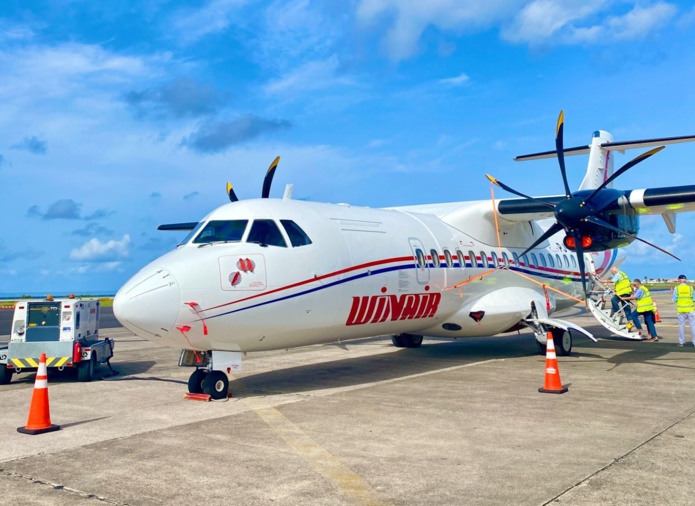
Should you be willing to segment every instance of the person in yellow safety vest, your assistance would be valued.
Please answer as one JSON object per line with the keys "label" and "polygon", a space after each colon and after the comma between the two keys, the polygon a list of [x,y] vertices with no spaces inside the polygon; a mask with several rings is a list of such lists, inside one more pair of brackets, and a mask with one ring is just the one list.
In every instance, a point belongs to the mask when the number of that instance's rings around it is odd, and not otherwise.
{"label": "person in yellow safety vest", "polygon": [[695,304],[693,296],[693,287],[687,284],[687,277],[682,274],[678,276],[679,284],[673,290],[673,295],[672,299],[676,304],[678,313],[679,333],[679,342],[678,346],[684,346],[685,342],[685,324],[687,319],[690,327],[692,343],[695,347]]}
{"label": "person in yellow safety vest", "polygon": [[632,296],[632,290],[629,277],[615,266],[610,269],[612,276],[611,280],[614,282],[614,294],[611,300],[612,308],[612,316],[619,312],[621,304],[622,305],[627,319],[630,319],[632,313],[630,304],[622,302],[622,297],[628,297]]}
{"label": "person in yellow safety vest", "polygon": [[636,300],[636,310],[632,312],[631,317],[636,329],[641,332],[642,328],[639,319],[639,315],[642,315],[646,326],[650,335],[649,341],[655,342],[659,341],[655,325],[655,316],[654,312],[655,308],[650,292],[647,287],[642,285],[640,279],[635,279],[632,285],[634,289],[634,293],[628,297],[622,297],[623,301]]}

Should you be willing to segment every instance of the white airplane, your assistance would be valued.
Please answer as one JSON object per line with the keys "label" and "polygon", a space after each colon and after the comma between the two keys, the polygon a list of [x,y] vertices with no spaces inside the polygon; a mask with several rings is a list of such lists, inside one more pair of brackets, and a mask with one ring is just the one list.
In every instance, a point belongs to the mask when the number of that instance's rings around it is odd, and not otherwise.
{"label": "white airplane", "polygon": [[[189,391],[223,399],[229,391],[228,372],[240,369],[243,353],[287,348],[390,334],[396,347],[419,348],[424,336],[456,338],[490,336],[523,328],[531,329],[543,354],[548,332],[552,332],[559,355],[571,353],[573,332],[593,338],[585,329],[550,315],[585,299],[591,272],[600,275],[616,263],[617,248],[636,240],[640,214],[662,214],[673,233],[676,213],[695,209],[695,185],[622,191],[611,188],[614,178],[669,144],[695,140],[695,136],[616,143],[608,132],[596,131],[589,146],[563,149],[563,114],[556,125],[556,150],[516,158],[524,160],[558,156],[565,192],[563,196],[529,197],[488,176],[493,183],[524,198],[447,203],[382,209],[300,201],[268,198],[279,156],[266,173],[261,199],[239,201],[228,183],[230,201],[196,223],[161,225],[161,230],[191,230],[176,248],[140,270],[116,294],[113,311],[120,322],[136,335],[161,344],[183,349],[179,365],[196,366],[189,380]],[[589,153],[588,169],[579,190],[572,194],[567,183],[563,156]],[[663,146],[642,154],[613,173],[613,151],[656,145]]]}

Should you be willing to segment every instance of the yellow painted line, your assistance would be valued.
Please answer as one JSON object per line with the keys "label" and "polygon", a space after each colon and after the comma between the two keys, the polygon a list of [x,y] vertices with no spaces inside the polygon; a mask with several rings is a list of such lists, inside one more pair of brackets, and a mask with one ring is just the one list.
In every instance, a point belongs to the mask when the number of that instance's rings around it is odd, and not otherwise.
{"label": "yellow painted line", "polygon": [[359,476],[344,465],[333,455],[315,442],[311,438],[276,409],[272,407],[256,410],[257,415],[266,422],[268,426],[285,440],[287,444],[291,447],[320,474],[333,482],[340,490],[344,494],[356,504],[374,506],[391,504],[380,498],[374,489]]}

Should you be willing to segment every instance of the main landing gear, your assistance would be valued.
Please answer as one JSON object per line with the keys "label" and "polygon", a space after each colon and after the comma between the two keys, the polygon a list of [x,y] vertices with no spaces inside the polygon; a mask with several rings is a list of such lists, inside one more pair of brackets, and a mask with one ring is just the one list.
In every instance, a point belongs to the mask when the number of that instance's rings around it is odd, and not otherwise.
{"label": "main landing gear", "polygon": [[226,398],[228,394],[229,385],[229,381],[227,376],[224,372],[215,370],[209,371],[205,369],[196,369],[189,378],[188,383],[188,387],[189,393],[198,394],[208,394],[213,400],[218,400]]}
{"label": "main landing gear", "polygon": [[394,346],[401,348],[419,348],[421,345],[423,340],[423,336],[416,335],[410,334],[397,334],[392,336],[392,342]]}
{"label": "main landing gear", "polygon": [[[560,328],[553,328],[551,331],[553,338],[554,347],[558,356],[568,356],[571,354],[573,343],[571,332]],[[547,346],[536,339],[539,355],[546,355]]]}

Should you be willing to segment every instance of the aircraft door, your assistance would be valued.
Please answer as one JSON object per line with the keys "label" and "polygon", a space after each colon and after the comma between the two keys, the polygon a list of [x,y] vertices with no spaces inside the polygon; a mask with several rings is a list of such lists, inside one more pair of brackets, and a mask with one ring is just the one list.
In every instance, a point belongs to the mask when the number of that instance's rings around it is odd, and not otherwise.
{"label": "aircraft door", "polygon": [[430,272],[429,263],[427,260],[427,254],[423,244],[419,239],[412,237],[408,239],[413,254],[415,267],[416,277],[417,282],[422,285],[427,284],[430,280]]}

